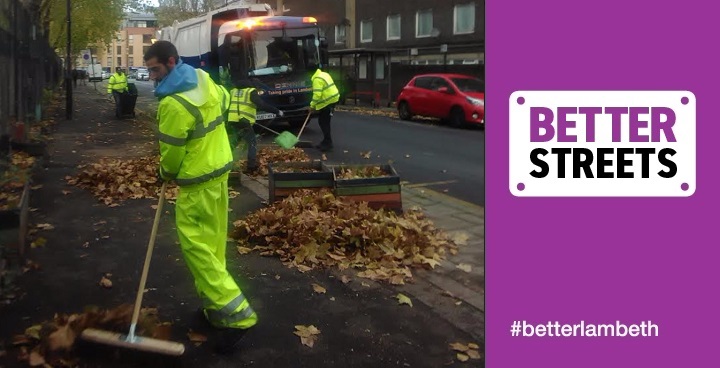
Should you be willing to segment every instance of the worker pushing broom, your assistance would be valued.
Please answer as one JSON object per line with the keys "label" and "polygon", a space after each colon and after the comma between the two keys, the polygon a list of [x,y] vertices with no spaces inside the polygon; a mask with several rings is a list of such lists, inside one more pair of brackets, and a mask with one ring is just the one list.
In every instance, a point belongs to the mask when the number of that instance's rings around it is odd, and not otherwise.
{"label": "worker pushing broom", "polygon": [[258,317],[250,303],[226,268],[226,248],[228,217],[228,176],[233,160],[223,115],[230,105],[230,94],[221,86],[216,85],[207,73],[183,63],[174,45],[166,41],[157,41],[143,55],[151,78],[160,81],[154,93],[160,100],[158,107],[160,158],[158,177],[163,183],[135,305],[130,331],[126,335],[91,329],[84,330],[82,337],[89,341],[137,350],[172,355],[182,355],[185,347],[179,343],[136,336],[135,331],[163,201],[167,181],[174,180],[180,189],[176,202],[176,225],[182,253],[203,303],[202,314],[217,331],[213,337],[216,353],[231,354],[247,331],[257,323]]}

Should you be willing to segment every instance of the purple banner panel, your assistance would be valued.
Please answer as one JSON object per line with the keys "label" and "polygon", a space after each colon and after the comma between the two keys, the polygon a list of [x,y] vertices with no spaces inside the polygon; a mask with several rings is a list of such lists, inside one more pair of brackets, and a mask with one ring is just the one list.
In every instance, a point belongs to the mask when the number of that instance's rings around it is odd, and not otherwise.
{"label": "purple banner panel", "polygon": [[486,2],[486,189],[486,367],[512,367],[590,368],[595,367],[717,367],[717,328],[720,324],[720,216],[717,208],[720,203],[720,119],[716,110],[720,103],[719,4],[709,1],[611,1],[593,2],[570,0],[529,1],[508,0]]}

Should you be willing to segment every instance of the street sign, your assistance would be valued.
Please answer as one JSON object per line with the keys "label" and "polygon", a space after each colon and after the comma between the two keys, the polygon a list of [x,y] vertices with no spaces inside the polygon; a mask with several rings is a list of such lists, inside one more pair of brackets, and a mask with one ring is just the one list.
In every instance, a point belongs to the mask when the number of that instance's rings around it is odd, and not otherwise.
{"label": "street sign", "polygon": [[81,57],[83,61],[83,62],[88,63],[90,62],[91,55],[90,50],[82,50],[81,53]]}
{"label": "street sign", "polygon": [[448,49],[448,45],[446,44],[441,44],[440,48],[440,52],[445,53],[446,53]]}

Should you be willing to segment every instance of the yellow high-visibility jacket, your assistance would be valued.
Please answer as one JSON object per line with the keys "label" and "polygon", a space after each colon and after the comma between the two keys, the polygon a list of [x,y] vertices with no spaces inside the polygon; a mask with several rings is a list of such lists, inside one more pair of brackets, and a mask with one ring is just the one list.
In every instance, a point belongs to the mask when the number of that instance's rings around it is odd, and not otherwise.
{"label": "yellow high-visibility jacket", "polygon": [[313,97],[309,107],[319,110],[331,104],[339,102],[339,91],[332,78],[329,74],[318,69],[317,70],[312,77]]}
{"label": "yellow high-visibility jacket", "polygon": [[198,86],[188,91],[169,95],[161,99],[158,108],[160,152],[160,172],[164,179],[174,179],[179,186],[202,188],[204,183],[211,183],[226,177],[232,166],[232,155],[225,126],[224,113],[229,107],[229,94],[226,89],[214,83],[209,74],[200,69],[196,69]]}
{"label": "yellow high-visibility jacket", "polygon": [[111,93],[114,91],[119,92],[123,92],[128,91],[127,76],[119,73],[115,73],[110,77],[108,82],[107,93]]}

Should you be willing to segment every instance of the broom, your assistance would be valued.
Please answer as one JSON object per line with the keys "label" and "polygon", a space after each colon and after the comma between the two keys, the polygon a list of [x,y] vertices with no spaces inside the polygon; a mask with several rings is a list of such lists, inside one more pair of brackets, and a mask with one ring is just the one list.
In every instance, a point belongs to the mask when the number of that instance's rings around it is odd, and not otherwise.
{"label": "broom", "polygon": [[159,197],[159,200],[151,233],[139,287],[134,307],[129,333],[125,335],[119,333],[90,328],[86,329],[82,332],[81,337],[85,340],[96,343],[149,352],[175,356],[179,356],[183,354],[185,349],[183,344],[176,342],[162,340],[138,336],[135,335],[142,299],[149,270],[150,263],[162,210],[167,183],[163,182]]}

